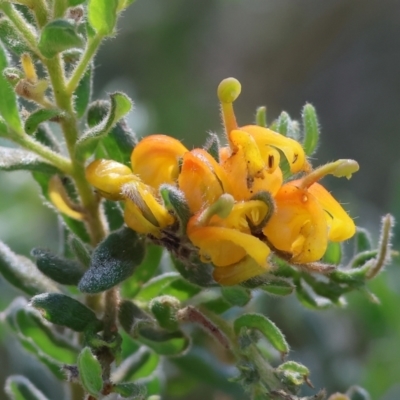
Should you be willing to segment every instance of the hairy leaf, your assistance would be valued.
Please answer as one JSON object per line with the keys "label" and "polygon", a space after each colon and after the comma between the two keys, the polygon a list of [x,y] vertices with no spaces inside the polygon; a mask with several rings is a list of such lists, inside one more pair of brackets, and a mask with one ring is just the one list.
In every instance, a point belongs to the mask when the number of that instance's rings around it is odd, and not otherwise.
{"label": "hairy leaf", "polygon": [[9,66],[8,54],[0,42],[0,114],[4,119],[7,124],[13,129],[18,132],[22,132],[22,123],[20,118],[16,95],[13,89],[3,74],[4,69]]}
{"label": "hairy leaf", "polygon": [[59,170],[49,163],[43,160],[35,154],[25,150],[12,148],[0,147],[0,170],[10,171],[19,170],[27,170],[38,171],[48,173],[55,173]]}
{"label": "hairy leaf", "polygon": [[16,254],[11,251],[9,247],[2,242],[0,242],[0,272],[5,279],[11,284],[25,293],[31,296],[48,291],[58,292],[60,290],[50,280],[37,270],[33,262],[27,258]]}
{"label": "hairy leaf", "polygon": [[47,58],[51,58],[66,50],[83,47],[83,40],[76,30],[75,24],[68,20],[59,19],[49,22],[43,29],[39,40],[38,47],[43,56]]}
{"label": "hairy leaf", "polygon": [[76,149],[78,156],[82,157],[91,153],[99,142],[99,140],[106,136],[120,119],[124,117],[132,108],[132,102],[124,93],[117,92],[110,95],[111,99],[111,107],[107,116],[98,124],[92,127],[81,136],[77,143],[77,147]]}
{"label": "hairy leaf", "polygon": [[277,326],[271,321],[263,315],[252,313],[244,314],[236,319],[234,322],[234,329],[236,334],[239,334],[242,328],[249,329],[255,329],[261,332],[265,337],[272,345],[276,349],[282,354],[285,355],[289,352],[289,346],[284,336]]}
{"label": "hairy leaf", "polygon": [[144,255],[144,246],[142,241],[139,237],[136,232],[126,227],[124,227],[119,230],[112,233],[94,250],[89,268],[84,275],[79,284],[79,288],[82,292],[89,293],[98,293],[109,289],[131,276],[137,266],[142,262]]}
{"label": "hairy leaf", "polygon": [[85,347],[79,355],[78,360],[78,366],[80,379],[83,386],[87,392],[93,396],[97,397],[100,393],[103,386],[102,373],[102,369],[100,363],[91,351],[89,347]]}
{"label": "hairy leaf", "polygon": [[63,114],[61,110],[53,108],[48,109],[40,109],[30,114],[26,120],[24,125],[26,134],[32,134],[36,132],[40,124],[44,122],[49,120],[62,118]]}
{"label": "hairy leaf", "polygon": [[32,254],[36,259],[36,264],[39,270],[44,274],[56,282],[65,285],[77,285],[84,274],[84,270],[80,264],[75,261],[59,257],[46,250],[37,248],[32,250]]}
{"label": "hairy leaf", "polygon": [[117,14],[118,0],[89,0],[88,11],[88,17],[90,25],[97,31],[100,35],[105,36],[112,34],[116,23],[117,18]]}
{"label": "hairy leaf", "polygon": [[90,326],[101,326],[100,322],[96,317],[95,313],[87,307],[78,301],[66,295],[53,293],[43,293],[32,298],[31,303],[32,306],[41,312],[42,316],[51,322],[57,325],[65,326],[75,331],[82,332]]}

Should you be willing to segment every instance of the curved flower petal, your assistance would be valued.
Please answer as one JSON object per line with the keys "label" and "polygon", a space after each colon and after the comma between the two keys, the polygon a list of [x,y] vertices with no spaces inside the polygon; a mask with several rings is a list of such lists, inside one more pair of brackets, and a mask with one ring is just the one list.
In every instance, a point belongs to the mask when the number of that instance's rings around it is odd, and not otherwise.
{"label": "curved flower petal", "polygon": [[160,228],[151,223],[148,219],[146,219],[137,205],[131,200],[127,199],[125,204],[124,217],[125,222],[130,228],[139,233],[146,234],[151,234],[157,237],[161,236],[160,235]]}
{"label": "curved flower petal", "polygon": [[328,228],[324,211],[316,198],[305,189],[300,189],[291,182],[282,186],[282,187],[275,196],[276,210],[266,225],[263,231],[269,242],[277,249],[292,254],[291,261],[298,263],[306,263],[315,261],[320,259],[326,251],[328,240]]}
{"label": "curved flower petal", "polygon": [[179,170],[179,160],[188,150],[181,142],[171,137],[164,135],[151,135],[141,140],[135,147],[131,156],[131,163],[133,173],[138,175],[143,182],[157,189],[162,183],[170,184],[174,184],[178,178]]}
{"label": "curved flower petal", "polygon": [[154,189],[147,185],[139,181],[131,182],[123,186],[122,191],[125,198],[137,206],[144,218],[153,225],[162,228],[170,225],[174,223],[174,218],[162,204],[156,198],[154,194]]}
{"label": "curved flower petal", "polygon": [[89,164],[86,169],[85,173],[87,181],[99,191],[102,196],[111,200],[122,200],[121,187],[128,182],[137,180],[137,177],[133,175],[131,169],[125,165],[112,160],[98,159]]}
{"label": "curved flower petal", "polygon": [[211,155],[204,150],[200,149],[194,149],[183,156],[182,166],[178,181],[179,188],[183,191],[191,211],[194,213],[214,203],[225,191],[229,191],[229,184],[225,175],[225,172],[219,164],[213,159]]}
{"label": "curved flower petal", "polygon": [[[227,175],[231,185],[231,193],[236,200],[247,200],[259,191],[268,191],[275,195],[282,183],[282,172],[278,166],[272,173],[265,170],[257,176],[249,173],[248,166],[248,160],[244,151],[243,148],[239,147],[236,152],[231,154],[228,158],[226,158],[222,165]],[[261,156],[259,152],[259,156],[261,160]],[[226,154],[224,154],[225,159]]]}
{"label": "curved flower petal", "polygon": [[222,285],[228,286],[235,285],[242,282],[259,275],[266,273],[270,269],[270,265],[268,263],[264,263],[264,265],[260,265],[251,257],[247,256],[237,263],[228,267],[215,267],[213,274],[215,281]]}
{"label": "curved flower petal", "polygon": [[260,225],[266,216],[268,212],[268,207],[266,203],[260,200],[249,200],[251,201],[240,202],[236,203],[233,207],[230,213],[227,217],[223,219],[217,216],[213,216],[208,225],[216,225],[238,230],[246,233],[250,233],[250,228],[249,223],[254,226]]}
{"label": "curved flower petal", "polygon": [[352,237],[356,231],[356,227],[353,220],[336,200],[323,186],[318,183],[313,183],[307,190],[312,193],[326,212],[326,217],[329,229],[328,236],[329,240],[334,241],[343,241]]}
{"label": "curved flower petal", "polygon": [[196,217],[193,217],[189,222],[187,231],[189,238],[194,245],[200,248],[200,255],[208,261],[212,261],[215,266],[225,267],[236,263],[248,255],[254,259],[259,265],[264,265],[269,254],[270,250],[267,245],[257,238],[245,233],[236,230],[223,227],[205,226],[196,226]]}
{"label": "curved flower petal", "polygon": [[285,155],[289,163],[292,174],[304,170],[308,170],[309,166],[303,149],[300,143],[290,138],[284,136],[267,128],[254,125],[249,125],[240,128],[240,129],[249,133],[253,137],[259,148],[261,153],[264,154],[270,146],[275,147],[282,151]]}

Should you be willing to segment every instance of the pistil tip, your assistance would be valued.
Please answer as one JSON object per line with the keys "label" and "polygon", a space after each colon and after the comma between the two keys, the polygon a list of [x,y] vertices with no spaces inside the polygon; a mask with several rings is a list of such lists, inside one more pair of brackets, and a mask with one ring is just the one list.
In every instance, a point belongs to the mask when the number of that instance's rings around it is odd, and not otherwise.
{"label": "pistil tip", "polygon": [[237,99],[241,92],[241,85],[239,81],[236,79],[231,77],[223,80],[221,82],[218,87],[217,91],[218,97],[221,103],[232,103]]}

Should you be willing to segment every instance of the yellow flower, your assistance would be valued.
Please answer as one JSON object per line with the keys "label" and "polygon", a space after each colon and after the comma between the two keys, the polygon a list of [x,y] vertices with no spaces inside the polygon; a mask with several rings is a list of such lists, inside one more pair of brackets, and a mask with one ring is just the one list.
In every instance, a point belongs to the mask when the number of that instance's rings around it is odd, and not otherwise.
{"label": "yellow flower", "polygon": [[135,147],[131,156],[131,165],[133,173],[140,177],[143,182],[157,189],[162,184],[175,184],[179,173],[179,160],[188,150],[181,142],[171,137],[164,135],[152,135],[142,139]]}
{"label": "yellow flower", "polygon": [[116,201],[124,199],[121,193],[122,185],[137,178],[132,173],[131,169],[125,165],[112,160],[98,159],[89,164],[86,169],[86,178],[89,183],[96,188],[99,193],[105,198]]}
{"label": "yellow flower", "polygon": [[284,184],[275,196],[276,210],[262,231],[270,244],[279,251],[288,253],[291,261],[295,263],[309,263],[319,260],[325,253],[329,241],[342,241],[350,238],[355,232],[355,226],[353,221],[334,198],[316,181],[327,174],[332,174],[336,176],[349,176],[358,169],[358,164],[352,160],[338,160],[337,162],[328,164],[317,169],[301,179]]}
{"label": "yellow flower", "polygon": [[101,195],[106,198],[114,201],[125,200],[125,205],[124,218],[127,225],[139,233],[150,234],[156,236],[160,236],[160,230],[174,223],[174,218],[170,215],[168,211],[159,201],[153,188],[143,183],[137,175],[133,174],[130,168],[117,162],[110,160],[99,159],[92,162],[86,169],[86,177],[89,183],[94,186]]}
{"label": "yellow flower", "polygon": [[222,168],[211,155],[204,150],[200,149],[196,149],[185,153],[183,157],[181,171],[179,175],[178,182],[179,187],[184,193],[190,209],[193,214],[214,203],[222,194],[231,192],[230,184],[224,170]]}
{"label": "yellow flower", "polygon": [[240,94],[240,83],[232,78],[228,78],[219,85],[218,91],[227,138],[229,142],[230,150],[222,149],[222,164],[232,182],[233,194],[236,199],[246,200],[259,191],[268,191],[274,195],[282,184],[282,173],[279,167],[280,159],[280,151],[284,154],[288,161],[292,173],[310,170],[309,165],[302,147],[298,142],[266,128],[254,125],[249,125],[242,127],[238,127],[233,109],[233,102]]}
{"label": "yellow flower", "polygon": [[214,279],[222,285],[233,285],[268,271],[270,267],[267,261],[270,251],[269,247],[259,239],[250,233],[248,222],[254,225],[258,225],[268,211],[266,205],[262,201],[244,202],[228,205],[228,210],[222,210],[221,205],[225,199],[221,198],[205,211],[196,214],[189,221],[187,229],[188,237],[195,246],[199,248],[200,259],[204,262],[210,262],[215,266]]}
{"label": "yellow flower", "polygon": [[125,206],[124,217],[125,223],[132,229],[139,233],[147,234],[151,234],[157,237],[161,236],[161,230],[174,223],[175,219],[164,206],[160,204],[158,200],[155,196],[154,189],[138,180],[134,180],[126,184],[122,187],[122,193],[126,200]]}

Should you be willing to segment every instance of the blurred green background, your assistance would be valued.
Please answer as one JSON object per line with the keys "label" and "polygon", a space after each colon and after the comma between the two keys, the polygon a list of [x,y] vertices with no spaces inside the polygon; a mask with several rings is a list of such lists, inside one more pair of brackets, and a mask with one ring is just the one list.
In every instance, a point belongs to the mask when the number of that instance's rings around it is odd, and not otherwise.
{"label": "blurred green background", "polygon": [[[400,218],[400,12],[400,1],[392,0],[194,0],[137,0],[124,14],[119,22],[118,37],[105,41],[96,59],[95,98],[106,98],[109,92],[124,90],[135,102],[135,109],[128,117],[128,124],[141,136],[153,133],[164,133],[182,139],[188,147],[202,145],[207,131],[222,133],[215,89],[222,78],[233,76],[242,82],[242,94],[234,104],[239,124],[244,125],[254,122],[255,107],[266,104],[270,122],[284,110],[296,119],[306,101],[316,106],[322,128],[322,138],[314,165],[340,158],[354,158],[360,163],[361,169],[350,181],[329,179],[325,182],[360,225],[369,229],[377,241],[380,216],[389,211]],[[310,367],[312,381],[317,388],[325,387],[330,391],[343,391],[352,384],[360,384],[369,390],[373,400],[400,400],[400,275],[398,258],[370,287],[382,301],[380,306],[371,303],[358,292],[349,296],[347,309],[316,312],[305,310],[293,297],[284,299],[256,296],[252,306],[270,317],[282,329],[293,349],[291,357]],[[28,173],[8,173],[0,172],[0,238],[17,252],[28,255],[31,248],[39,246],[57,250],[58,227],[56,219],[38,198],[39,192]],[[2,337],[0,381],[11,372],[32,370],[31,357],[19,351],[3,328]],[[51,398],[63,399],[50,376],[38,368],[31,379]],[[0,278],[0,310],[4,309],[16,292]],[[399,249],[400,230],[398,226],[394,241]],[[216,399],[230,398],[214,395]]]}

